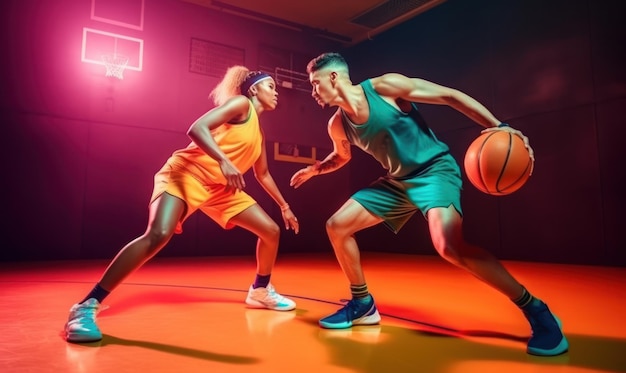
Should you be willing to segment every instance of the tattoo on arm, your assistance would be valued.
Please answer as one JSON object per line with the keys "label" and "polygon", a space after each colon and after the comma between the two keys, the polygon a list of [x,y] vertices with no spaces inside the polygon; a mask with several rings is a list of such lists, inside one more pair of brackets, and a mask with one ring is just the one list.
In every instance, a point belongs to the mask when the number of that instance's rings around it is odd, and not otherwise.
{"label": "tattoo on arm", "polygon": [[342,155],[346,157],[350,154],[350,142],[347,140],[342,140],[341,143],[341,150],[343,154]]}
{"label": "tattoo on arm", "polygon": [[349,159],[350,151],[350,144],[348,140],[342,140],[338,149],[327,156],[319,165],[317,169],[319,173],[323,173],[326,171],[331,172],[341,167],[346,163],[346,159]]}
{"label": "tattoo on arm", "polygon": [[325,171],[331,171],[336,169],[339,165],[338,158],[339,158],[337,154],[335,153],[331,153],[325,160],[321,162],[318,168],[318,173],[322,173]]}

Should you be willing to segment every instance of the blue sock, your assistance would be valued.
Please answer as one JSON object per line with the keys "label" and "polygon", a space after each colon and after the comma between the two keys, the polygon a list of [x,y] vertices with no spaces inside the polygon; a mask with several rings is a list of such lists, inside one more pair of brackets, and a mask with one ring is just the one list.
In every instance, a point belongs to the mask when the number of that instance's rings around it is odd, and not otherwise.
{"label": "blue sock", "polygon": [[100,304],[110,293],[110,292],[101,287],[99,284],[96,284],[89,294],[80,302],[78,303],[82,303],[91,298],[95,298]]}
{"label": "blue sock", "polygon": [[253,284],[253,288],[255,289],[260,287],[264,287],[265,288],[269,285],[271,274],[265,275],[261,275],[257,274],[255,280]]}

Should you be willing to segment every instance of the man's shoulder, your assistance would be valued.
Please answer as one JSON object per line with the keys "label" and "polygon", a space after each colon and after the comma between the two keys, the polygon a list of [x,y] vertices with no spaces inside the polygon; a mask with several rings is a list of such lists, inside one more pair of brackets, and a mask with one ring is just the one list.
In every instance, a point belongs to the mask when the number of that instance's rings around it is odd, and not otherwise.
{"label": "man's shoulder", "polygon": [[375,86],[379,84],[393,84],[399,80],[405,79],[409,78],[405,75],[400,73],[393,72],[389,72],[378,76],[369,78],[368,80]]}
{"label": "man's shoulder", "polygon": [[385,74],[369,79],[370,83],[372,87],[378,94],[382,96],[397,97],[400,90],[407,86],[410,78],[402,74],[398,73],[385,73]]}

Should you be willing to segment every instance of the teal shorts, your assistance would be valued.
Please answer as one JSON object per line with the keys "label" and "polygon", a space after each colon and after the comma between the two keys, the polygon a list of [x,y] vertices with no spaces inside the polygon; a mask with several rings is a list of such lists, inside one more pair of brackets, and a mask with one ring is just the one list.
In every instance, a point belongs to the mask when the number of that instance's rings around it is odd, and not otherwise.
{"label": "teal shorts", "polygon": [[460,169],[455,159],[450,154],[438,159],[430,165],[402,178],[393,178],[389,176],[382,177],[367,187],[354,193],[351,198],[355,200],[371,213],[383,219],[385,225],[396,234],[402,227],[413,215],[418,209],[425,216],[431,208],[452,206],[462,215],[460,199],[460,192],[462,188],[462,182]]}

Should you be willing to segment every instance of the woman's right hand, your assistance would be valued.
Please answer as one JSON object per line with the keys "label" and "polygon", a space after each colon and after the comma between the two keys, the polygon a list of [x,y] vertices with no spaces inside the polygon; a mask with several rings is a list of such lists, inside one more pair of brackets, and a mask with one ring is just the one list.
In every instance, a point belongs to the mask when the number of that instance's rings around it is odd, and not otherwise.
{"label": "woman's right hand", "polygon": [[224,176],[226,180],[226,190],[234,193],[238,191],[242,191],[245,187],[245,181],[242,173],[228,160],[225,160],[219,163],[221,171]]}

